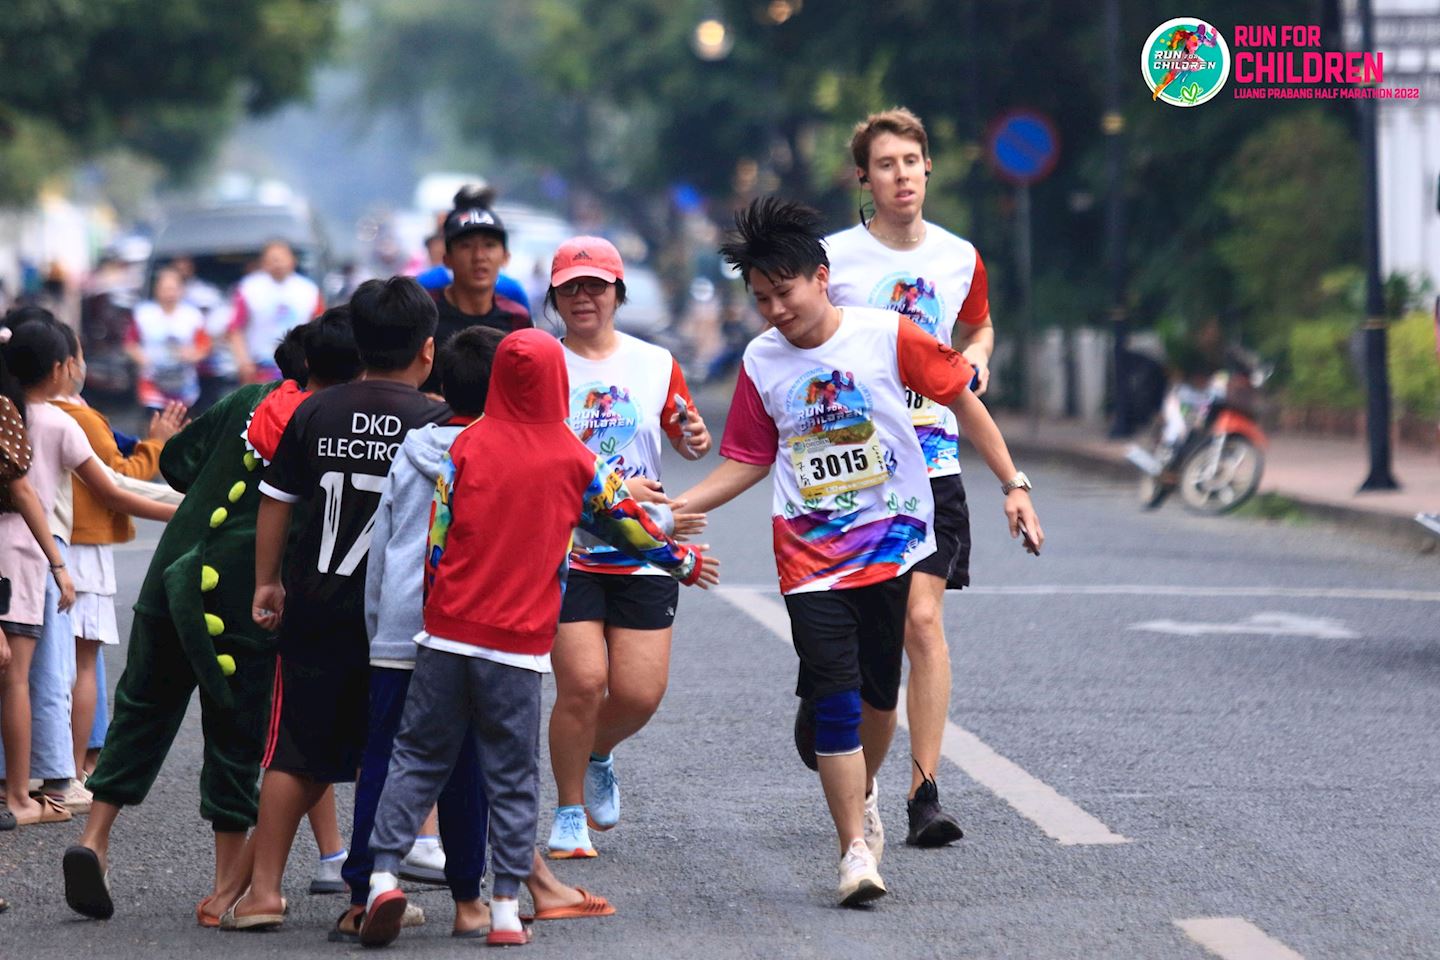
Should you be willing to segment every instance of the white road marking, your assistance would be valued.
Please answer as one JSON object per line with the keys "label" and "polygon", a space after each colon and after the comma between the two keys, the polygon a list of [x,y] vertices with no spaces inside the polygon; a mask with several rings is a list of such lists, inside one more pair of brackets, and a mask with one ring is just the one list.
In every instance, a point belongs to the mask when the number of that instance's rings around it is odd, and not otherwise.
{"label": "white road marking", "polygon": [[[1440,603],[1440,591],[1384,589],[1251,587],[1108,584],[1104,585],[1035,585],[971,586],[964,589],[964,595],[1001,596],[1122,596],[1207,598],[1308,599],[1361,601],[1404,601],[1426,603]],[[774,592],[777,588],[774,583],[764,584],[734,584],[729,589]]]}
{"label": "white road marking", "polygon": [[1213,917],[1177,920],[1173,921],[1189,938],[1209,952],[1226,960],[1304,960],[1302,955],[1269,935],[1249,921],[1234,917]]}
{"label": "white road marking", "polygon": [[1192,637],[1211,635],[1256,635],[1302,637],[1331,640],[1359,639],[1360,635],[1352,631],[1340,620],[1279,612],[1265,612],[1234,623],[1214,623],[1159,620],[1130,625],[1129,629]]}
{"label": "white road marking", "polygon": [[[1113,832],[1100,821],[996,751],[970,732],[948,720],[942,739],[942,754],[973,779],[993,792],[1021,815],[1035,823],[1042,831],[1063,845],[1100,845],[1128,843],[1129,839]],[[768,590],[731,587],[718,588],[718,595],[768,629],[788,646],[792,645],[789,616],[782,602]],[[909,726],[903,708],[899,713],[900,723]]]}

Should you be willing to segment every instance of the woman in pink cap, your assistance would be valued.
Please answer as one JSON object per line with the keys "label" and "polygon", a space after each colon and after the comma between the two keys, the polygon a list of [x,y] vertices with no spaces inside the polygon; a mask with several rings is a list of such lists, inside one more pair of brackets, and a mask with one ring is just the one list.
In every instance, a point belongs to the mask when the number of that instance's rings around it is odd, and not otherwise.
{"label": "woman in pink cap", "polygon": [[[548,844],[550,858],[596,857],[587,825],[606,831],[618,823],[621,802],[611,751],[649,722],[666,691],[672,629],[679,591],[673,578],[577,532],[552,660],[558,692],[549,727],[551,759],[558,792],[558,807]],[[711,436],[694,406],[681,369],[669,351],[615,330],[614,313],[625,301],[624,265],[617,249],[603,238],[582,236],[564,242],[554,256],[546,303],[564,322],[563,342],[569,380],[571,429],[595,454],[607,458],[627,479],[627,486],[635,499],[666,504],[660,483],[662,441],[666,439],[685,459],[698,460],[712,448]]]}

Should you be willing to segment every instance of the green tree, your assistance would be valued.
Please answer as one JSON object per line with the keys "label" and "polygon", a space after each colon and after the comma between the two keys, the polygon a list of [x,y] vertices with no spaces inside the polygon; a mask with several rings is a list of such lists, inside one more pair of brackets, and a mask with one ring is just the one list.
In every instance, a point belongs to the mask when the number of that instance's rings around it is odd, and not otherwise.
{"label": "green tree", "polygon": [[[0,89],[5,92],[0,114],[0,167],[33,151],[35,131],[44,130],[42,150],[50,156],[49,172],[72,154],[89,154],[112,147],[128,147],[155,157],[179,173],[195,168],[240,111],[263,112],[305,92],[311,66],[326,49],[335,29],[336,5],[328,0],[231,0],[223,5],[196,0],[8,0],[0,26]],[[19,202],[32,193],[37,178],[32,174],[4,176],[0,199]]]}

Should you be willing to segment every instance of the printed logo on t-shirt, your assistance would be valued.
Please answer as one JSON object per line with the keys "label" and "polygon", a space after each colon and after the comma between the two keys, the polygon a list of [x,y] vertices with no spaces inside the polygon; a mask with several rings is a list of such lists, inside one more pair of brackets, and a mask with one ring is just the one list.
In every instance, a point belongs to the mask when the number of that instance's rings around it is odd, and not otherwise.
{"label": "printed logo on t-shirt", "polygon": [[891,310],[911,319],[930,335],[935,336],[941,318],[948,315],[940,293],[934,280],[901,271],[888,274],[872,289],[869,299],[869,305]]}
{"label": "printed logo on t-shirt", "polygon": [[815,434],[860,424],[870,420],[873,406],[869,390],[857,382],[852,372],[817,367],[797,379],[787,395],[787,409],[798,425],[800,434]]}
{"label": "printed logo on t-shirt", "polygon": [[630,445],[635,438],[642,418],[641,414],[628,389],[593,381],[572,389],[570,400],[570,426],[572,431],[592,452],[605,457],[614,456]]}

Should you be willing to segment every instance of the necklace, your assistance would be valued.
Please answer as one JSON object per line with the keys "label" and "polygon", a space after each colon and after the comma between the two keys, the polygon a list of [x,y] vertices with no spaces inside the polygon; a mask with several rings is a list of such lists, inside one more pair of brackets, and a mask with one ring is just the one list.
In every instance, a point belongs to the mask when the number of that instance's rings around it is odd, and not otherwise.
{"label": "necklace", "polygon": [[867,228],[876,238],[888,243],[895,244],[913,244],[922,241],[924,237],[922,225],[922,232],[917,234],[905,237],[893,237],[882,233],[875,229],[873,222]]}

